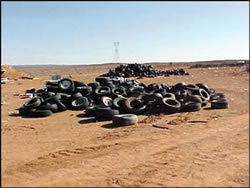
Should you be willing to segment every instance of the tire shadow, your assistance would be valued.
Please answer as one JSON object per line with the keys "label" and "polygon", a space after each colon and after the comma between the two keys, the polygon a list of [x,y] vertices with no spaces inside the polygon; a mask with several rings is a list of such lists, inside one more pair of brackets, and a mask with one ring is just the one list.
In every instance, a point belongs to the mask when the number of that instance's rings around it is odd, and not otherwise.
{"label": "tire shadow", "polygon": [[16,117],[20,117],[22,116],[18,113],[12,113],[7,116]]}
{"label": "tire shadow", "polygon": [[202,109],[206,110],[215,110],[213,108],[209,107],[206,107]]}
{"label": "tire shadow", "polygon": [[113,129],[123,127],[127,127],[125,126],[117,126],[116,124],[116,126],[111,123],[107,123],[109,124],[105,124],[100,127],[108,129]]}
{"label": "tire shadow", "polygon": [[97,121],[95,118],[91,118],[89,119],[79,120],[78,123],[81,124],[94,123],[98,122]]}
{"label": "tire shadow", "polygon": [[77,114],[76,117],[80,118],[93,117],[87,114],[83,113],[84,114]]}

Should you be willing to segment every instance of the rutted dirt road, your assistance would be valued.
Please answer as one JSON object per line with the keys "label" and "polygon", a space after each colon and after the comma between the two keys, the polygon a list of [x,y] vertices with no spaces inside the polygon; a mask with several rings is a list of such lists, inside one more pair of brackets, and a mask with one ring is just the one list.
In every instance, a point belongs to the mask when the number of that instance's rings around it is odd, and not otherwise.
{"label": "rutted dirt road", "polygon": [[[13,115],[18,111],[14,110],[20,106],[28,99],[20,99],[15,93],[23,94],[26,89],[33,87],[37,89],[44,87],[44,80],[48,80],[49,76],[40,76],[38,80],[21,80],[11,81],[2,86],[2,101],[6,102],[2,107],[2,186],[78,186],[82,187],[91,186],[179,186],[235,187],[249,187],[249,73],[241,72],[240,68],[232,68],[228,67],[216,69],[184,69],[190,72],[191,76],[147,78],[140,80],[148,84],[153,82],[160,83],[164,82],[171,85],[183,81],[189,83],[203,82],[218,92],[223,92],[229,100],[229,108],[222,110],[211,110],[209,105],[198,112],[155,116],[140,116],[138,124],[132,126],[117,128],[110,126],[111,121],[105,122],[96,122],[92,119],[86,118],[81,111],[68,111],[54,114],[50,117],[37,119],[23,118]],[[85,74],[83,69],[83,74],[72,74],[72,79],[88,83],[93,81],[103,71]]]}

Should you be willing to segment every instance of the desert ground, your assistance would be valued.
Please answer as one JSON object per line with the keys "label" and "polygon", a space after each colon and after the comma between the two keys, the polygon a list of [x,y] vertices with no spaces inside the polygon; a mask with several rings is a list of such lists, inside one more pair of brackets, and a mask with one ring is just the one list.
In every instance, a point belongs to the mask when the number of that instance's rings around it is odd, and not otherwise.
{"label": "desert ground", "polygon": [[17,109],[29,99],[20,98],[19,94],[24,94],[27,89],[33,88],[40,89],[45,87],[45,80],[50,80],[50,76],[57,73],[63,76],[86,83],[93,82],[97,76],[107,72],[112,65],[85,66],[50,68],[39,68],[16,70],[33,76],[38,79],[26,79],[12,78],[5,84],[1,84],[1,126],[2,142],[1,153],[2,186],[23,187],[31,186],[50,187],[56,186],[61,187],[65,186],[80,187],[96,186],[109,187],[143,186],[152,187],[171,187],[175,186],[182,187],[249,187],[249,73],[244,71],[239,67],[190,68],[190,65],[161,65],[153,66],[157,69],[171,69],[182,66],[191,76],[178,76],[147,78],[139,79],[145,83],[165,83],[173,85],[179,82],[194,83],[204,83],[217,92],[224,93],[229,102],[229,109],[210,109],[210,104],[197,112],[189,112],[167,115],[149,116],[141,115],[136,125],[116,128],[109,126],[112,121],[102,122],[97,122],[93,119],[85,117],[83,111],[72,111],[68,110],[60,113],[56,113],[46,118],[23,118],[17,115]]}

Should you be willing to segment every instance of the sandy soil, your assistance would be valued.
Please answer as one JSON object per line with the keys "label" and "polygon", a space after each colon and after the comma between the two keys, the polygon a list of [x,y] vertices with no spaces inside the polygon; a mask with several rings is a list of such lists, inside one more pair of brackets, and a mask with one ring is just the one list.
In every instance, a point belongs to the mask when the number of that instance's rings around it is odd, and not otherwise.
{"label": "sandy soil", "polygon": [[[170,115],[148,116],[140,116],[137,125],[118,128],[114,128],[110,126],[111,121],[105,122],[100,122],[84,117],[84,111],[67,111],[54,114],[50,117],[37,119],[23,118],[13,115],[17,112],[16,108],[20,107],[27,99],[22,99],[14,94],[24,94],[25,90],[31,88],[44,88],[44,81],[49,79],[48,73],[44,70],[43,74],[38,74],[40,70],[36,70],[39,80],[14,80],[2,85],[2,102],[6,102],[2,106],[2,121],[1,125],[2,135],[2,186],[72,186],[76,187],[97,186],[178,186],[185,187],[189,186],[226,187],[249,187],[249,73],[243,72],[237,67],[226,67],[224,68],[202,69],[186,69],[192,76],[179,76],[148,78],[140,80],[148,84],[153,82],[160,83],[164,82],[171,85],[183,81],[189,83],[203,82],[218,92],[223,92],[229,100],[229,108],[221,110],[210,110],[208,106],[200,111],[191,113],[179,113]],[[93,71],[83,68],[76,73],[70,72],[71,78],[88,83],[94,81],[95,77],[107,71],[108,67],[92,67]]]}

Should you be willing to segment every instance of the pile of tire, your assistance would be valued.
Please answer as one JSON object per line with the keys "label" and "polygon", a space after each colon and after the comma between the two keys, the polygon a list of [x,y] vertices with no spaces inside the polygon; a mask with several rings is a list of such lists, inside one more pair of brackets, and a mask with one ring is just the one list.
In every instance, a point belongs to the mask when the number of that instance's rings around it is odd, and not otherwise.
{"label": "pile of tire", "polygon": [[104,77],[97,77],[96,82],[85,84],[85,83],[64,78],[58,81],[46,82],[46,88],[35,91],[33,89],[33,98],[26,102],[23,106],[19,108],[19,112],[22,116],[37,117],[45,117],[57,112],[61,112],[67,110],[84,110],[87,115],[95,117],[99,121],[107,121],[112,120],[116,122],[120,122],[120,119],[124,119],[125,124],[138,121],[133,115],[138,115],[161,114],[159,113],[169,114],[181,112],[193,112],[197,111],[211,103],[211,108],[216,109],[223,109],[228,108],[228,101],[223,93],[216,93],[214,89],[210,88],[205,84],[201,83],[194,84],[182,82],[172,85],[164,83],[159,84],[153,83],[146,85],[142,82],[135,80],[131,80],[121,77],[108,78]]}
{"label": "pile of tire", "polygon": [[161,70],[157,70],[152,67],[152,65],[148,65],[133,63],[135,64],[123,64],[118,66],[113,70],[110,69],[108,73],[101,75],[103,77],[108,77],[112,78],[117,76],[120,77],[126,77],[124,78],[133,77],[146,77],[150,78],[159,76],[163,76],[167,77],[171,75],[188,75],[190,74],[183,69],[176,69],[163,71]]}

